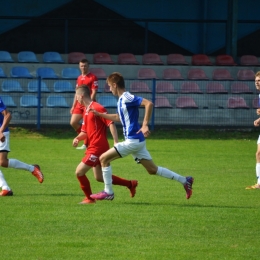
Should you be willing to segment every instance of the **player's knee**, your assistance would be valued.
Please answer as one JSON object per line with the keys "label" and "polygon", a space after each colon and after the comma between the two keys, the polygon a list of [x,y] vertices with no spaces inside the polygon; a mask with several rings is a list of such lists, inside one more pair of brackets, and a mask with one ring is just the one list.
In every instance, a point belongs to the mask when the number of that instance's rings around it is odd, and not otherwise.
{"label": "player's knee", "polygon": [[7,168],[8,166],[8,160],[4,159],[0,159],[0,166],[3,167]]}
{"label": "player's knee", "polygon": [[260,151],[257,151],[256,154],[256,158],[259,162],[260,158]]}
{"label": "player's knee", "polygon": [[99,159],[102,166],[103,167],[104,167],[109,163],[104,155],[102,154]]}
{"label": "player's knee", "polygon": [[95,177],[96,181],[101,182],[103,182],[103,177],[97,176]]}
{"label": "player's knee", "polygon": [[157,172],[157,168],[153,167],[152,168],[148,168],[147,171],[150,175],[155,175]]}

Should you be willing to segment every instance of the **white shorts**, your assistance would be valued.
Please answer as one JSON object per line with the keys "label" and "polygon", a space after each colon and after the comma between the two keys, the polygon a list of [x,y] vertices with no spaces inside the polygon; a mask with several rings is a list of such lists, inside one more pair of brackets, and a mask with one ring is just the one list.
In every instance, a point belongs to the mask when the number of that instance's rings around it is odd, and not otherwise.
{"label": "white shorts", "polygon": [[260,134],[259,137],[257,141],[257,144],[260,144]]}
{"label": "white shorts", "polygon": [[137,163],[139,163],[141,159],[152,160],[152,158],[150,154],[146,148],[146,141],[144,141],[140,142],[139,139],[128,139],[124,141],[119,143],[118,143],[114,146],[117,151],[122,158],[127,156],[131,154]]}
{"label": "white shorts", "polygon": [[3,142],[0,141],[0,152],[3,151],[10,152],[10,148],[9,144],[10,144],[9,140],[10,132],[5,132],[3,133],[5,137],[5,141]]}

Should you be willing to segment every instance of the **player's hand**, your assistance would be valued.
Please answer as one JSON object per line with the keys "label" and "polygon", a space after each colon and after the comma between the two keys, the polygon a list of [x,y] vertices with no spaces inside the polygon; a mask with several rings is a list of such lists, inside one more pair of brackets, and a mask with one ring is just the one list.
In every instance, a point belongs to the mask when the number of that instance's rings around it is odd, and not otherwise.
{"label": "player's hand", "polygon": [[256,126],[256,127],[260,125],[260,118],[254,121],[254,126]]}
{"label": "player's hand", "polygon": [[5,142],[5,137],[2,132],[0,135],[0,140],[1,142]]}
{"label": "player's hand", "polygon": [[89,108],[86,112],[92,112],[94,114],[98,116],[99,115],[99,111],[98,113],[95,109],[92,108]]}
{"label": "player's hand", "polygon": [[256,111],[257,115],[260,115],[260,109],[257,109]]}
{"label": "player's hand", "polygon": [[72,147],[77,147],[79,142],[80,141],[76,138],[74,138],[73,141],[72,145],[74,146]]}
{"label": "player's hand", "polygon": [[149,131],[149,127],[147,126],[142,126],[142,128],[136,133],[138,133],[142,132],[145,137],[148,137],[149,136],[151,132]]}

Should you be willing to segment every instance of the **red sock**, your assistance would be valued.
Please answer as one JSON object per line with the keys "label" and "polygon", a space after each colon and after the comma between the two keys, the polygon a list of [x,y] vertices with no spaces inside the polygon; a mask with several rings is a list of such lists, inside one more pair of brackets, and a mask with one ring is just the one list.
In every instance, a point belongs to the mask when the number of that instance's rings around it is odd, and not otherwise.
{"label": "red sock", "polygon": [[89,180],[88,179],[85,175],[81,176],[77,176],[78,181],[79,179],[80,185],[80,186],[82,190],[88,199],[91,199],[90,194],[91,196],[92,192]]}
{"label": "red sock", "polygon": [[130,180],[127,180],[114,175],[112,175],[112,184],[114,185],[118,185],[122,186],[131,187],[131,185],[132,185]]}

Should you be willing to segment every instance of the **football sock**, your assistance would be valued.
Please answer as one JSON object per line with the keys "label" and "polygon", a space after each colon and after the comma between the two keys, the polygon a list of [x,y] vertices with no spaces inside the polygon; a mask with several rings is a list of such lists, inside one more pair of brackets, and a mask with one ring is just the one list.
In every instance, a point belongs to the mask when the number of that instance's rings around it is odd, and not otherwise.
{"label": "football sock", "polygon": [[256,170],[257,184],[260,184],[260,163],[256,163]]}
{"label": "football sock", "polygon": [[34,166],[33,165],[29,165],[20,161],[16,159],[9,159],[8,164],[8,168],[22,169],[25,170],[32,172],[33,172],[34,168]]}
{"label": "football sock", "polygon": [[132,184],[131,185],[131,181],[124,179],[114,175],[112,175],[112,181],[113,185],[117,185],[129,187],[130,188]]}
{"label": "football sock", "polygon": [[177,181],[183,184],[187,183],[186,182],[186,177],[180,175],[167,169],[168,168],[165,168],[158,166],[158,169],[156,174],[163,177],[176,180]]}
{"label": "football sock", "polygon": [[0,186],[2,189],[3,190],[11,190],[6,181],[2,172],[1,171],[0,169]]}
{"label": "football sock", "polygon": [[80,184],[80,188],[81,188],[85,195],[88,199],[91,199],[90,194],[91,196],[92,192],[89,180],[88,179],[85,175],[81,176],[77,176],[77,178]]}
{"label": "football sock", "polygon": [[114,192],[113,193],[112,182],[112,171],[111,166],[107,166],[109,167],[102,167],[103,178],[105,186],[105,187],[104,191],[109,194],[113,194]]}

